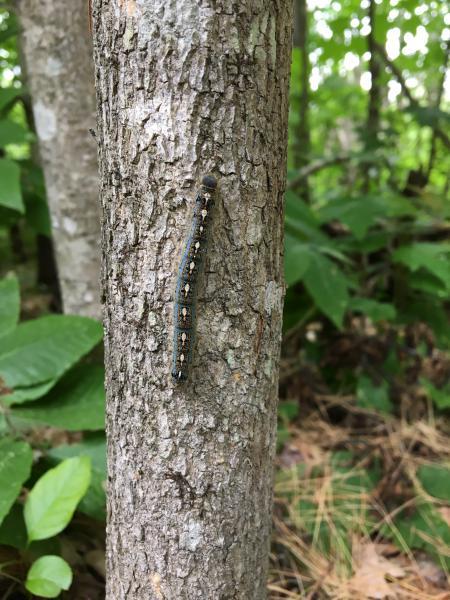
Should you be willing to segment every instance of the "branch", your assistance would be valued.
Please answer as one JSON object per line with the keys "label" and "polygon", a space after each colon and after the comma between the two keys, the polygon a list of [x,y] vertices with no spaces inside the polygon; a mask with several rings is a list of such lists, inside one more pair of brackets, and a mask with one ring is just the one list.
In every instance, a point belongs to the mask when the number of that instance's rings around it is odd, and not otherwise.
{"label": "branch", "polygon": [[307,165],[301,169],[297,172],[294,178],[287,183],[287,190],[292,189],[301,183],[304,179],[317,172],[323,169],[337,164],[341,164],[351,160],[352,156],[348,155],[338,155],[333,157],[320,159]]}
{"label": "branch", "polygon": [[[384,62],[387,67],[392,73],[394,75],[401,86],[403,92],[409,101],[411,106],[418,109],[420,106],[419,102],[413,97],[408,87],[401,71],[388,57],[384,46],[375,41],[374,42],[374,47]],[[448,148],[450,148],[450,138],[440,128],[436,127],[435,130],[435,134],[444,144]]]}

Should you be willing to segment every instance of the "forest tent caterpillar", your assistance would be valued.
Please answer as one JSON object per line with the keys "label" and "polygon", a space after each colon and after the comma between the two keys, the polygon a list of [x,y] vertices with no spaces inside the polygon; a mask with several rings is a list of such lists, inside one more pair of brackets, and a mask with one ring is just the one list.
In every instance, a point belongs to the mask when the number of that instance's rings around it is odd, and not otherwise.
{"label": "forest tent caterpillar", "polygon": [[172,376],[175,382],[180,383],[187,380],[191,361],[195,335],[196,313],[196,305],[199,277],[202,271],[208,238],[209,229],[217,182],[213,176],[204,176],[197,195],[190,234],[185,244],[179,268],[174,303],[174,324],[172,370]]}

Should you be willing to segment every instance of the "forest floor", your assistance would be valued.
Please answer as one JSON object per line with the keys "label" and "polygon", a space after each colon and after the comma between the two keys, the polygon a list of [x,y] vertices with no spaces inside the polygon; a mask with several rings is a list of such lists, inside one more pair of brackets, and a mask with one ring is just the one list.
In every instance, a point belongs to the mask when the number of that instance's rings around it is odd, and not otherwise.
{"label": "forest floor", "polygon": [[[367,329],[367,324],[357,320],[344,332],[325,336],[326,350],[319,363],[305,361],[300,352],[284,352],[281,371],[279,445],[276,469],[274,527],[271,561],[270,600],[293,599],[403,599],[413,600],[450,599],[448,576],[450,561],[449,455],[448,422],[441,412],[436,412],[421,383],[424,377],[437,383],[449,373],[448,357],[434,348],[431,333],[420,324],[401,333],[403,347],[415,348],[411,359],[400,356],[402,368],[390,382],[392,407],[383,411],[366,405],[352,394],[332,394],[323,375],[332,363],[333,374],[359,370],[361,362],[370,365],[374,372],[386,358],[390,333]],[[419,351],[422,344],[428,345],[426,351]]]}
{"label": "forest floor", "polygon": [[[324,374],[331,368],[335,375],[358,369],[362,360],[374,367],[385,360],[391,338],[388,330],[367,330],[367,323],[355,321],[343,332],[325,333],[322,342],[328,349],[317,362],[305,360],[300,351],[301,341],[284,343],[280,378],[279,440],[275,477],[275,502],[269,592],[270,600],[297,599],[361,599],[450,600],[448,581],[450,509],[446,500],[450,484],[448,468],[442,466],[449,460],[448,425],[441,413],[437,413],[419,381],[421,374],[437,384],[449,371],[448,358],[435,349],[429,332],[420,325],[402,333],[416,351],[400,357],[403,366],[401,376],[395,375],[390,382],[395,408],[386,412],[366,405],[350,394],[332,393]],[[75,600],[99,600],[104,597],[104,525],[78,513],[61,538],[62,554],[67,557],[75,572],[73,587],[63,597]],[[22,318],[30,319],[52,311],[52,295],[44,289],[36,290],[33,277],[25,267],[19,270],[22,287]],[[44,428],[34,432],[35,442],[53,445],[78,441],[81,435]],[[0,562],[11,557],[2,555],[0,545]],[[12,600],[24,596],[7,596]],[[308,340],[318,339],[310,334]]]}

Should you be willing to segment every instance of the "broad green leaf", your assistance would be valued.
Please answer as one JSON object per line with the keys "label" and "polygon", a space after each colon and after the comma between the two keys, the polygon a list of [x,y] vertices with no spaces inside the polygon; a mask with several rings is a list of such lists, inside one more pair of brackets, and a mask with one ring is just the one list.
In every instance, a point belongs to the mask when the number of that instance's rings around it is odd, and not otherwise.
{"label": "broad green leaf", "polygon": [[13,505],[1,524],[0,527],[0,545],[6,545],[11,546],[20,550],[26,548],[27,542],[27,537],[23,513],[23,509],[22,505],[16,502]]}
{"label": "broad green leaf", "polygon": [[51,222],[47,202],[45,197],[38,194],[28,194],[24,196],[26,211],[26,219],[28,224],[38,233],[51,238]]}
{"label": "broad green leaf", "polygon": [[292,191],[287,191],[286,196],[285,221],[285,227],[286,233],[290,235],[298,241],[303,242],[312,241],[326,245],[327,243],[330,244],[330,240],[320,229],[320,224],[316,217],[309,207]]}
{"label": "broad green leaf", "polygon": [[0,523],[3,521],[20,492],[23,484],[29,478],[32,462],[32,450],[28,443],[21,441],[15,441],[8,438],[4,438],[0,440]]}
{"label": "broad green leaf", "polygon": [[28,138],[28,133],[26,129],[17,123],[8,119],[0,120],[0,147],[2,148],[9,144],[20,144],[26,142]]}
{"label": "broad green leaf", "polygon": [[20,169],[17,163],[8,159],[0,159],[0,180],[1,184],[0,189],[0,206],[2,206],[16,211],[22,214],[25,212],[21,189],[20,180]]}
{"label": "broad green leaf", "polygon": [[359,198],[352,198],[330,204],[323,208],[319,214],[321,221],[326,222],[335,219],[339,220],[346,225],[354,233],[355,237],[359,240],[363,239],[367,231],[377,218],[383,216],[385,212],[384,208],[377,198],[365,197]]}
{"label": "broad green leaf", "polygon": [[0,337],[12,331],[16,326],[18,321],[20,309],[20,296],[18,280],[15,276],[10,276],[0,281]]}
{"label": "broad green leaf", "polygon": [[438,278],[432,273],[424,269],[420,268],[421,269],[409,273],[408,279],[408,283],[411,288],[425,292],[429,294],[437,296],[439,299],[444,300],[448,299],[450,295],[450,285],[446,285],[442,280]]}
{"label": "broad green leaf", "polygon": [[291,234],[285,233],[285,253],[284,262],[285,278],[287,285],[291,285],[300,280],[301,280],[305,272],[309,265],[310,255],[309,247],[307,244],[300,242],[290,235]]}
{"label": "broad green leaf", "polygon": [[422,465],[418,470],[417,475],[423,487],[427,493],[436,498],[450,502],[450,465],[440,464],[430,464],[426,465]]}
{"label": "broad green leaf", "polygon": [[[84,317],[64,315],[55,315],[41,318],[19,324],[13,333],[2,338],[2,343],[0,347],[0,376],[4,380],[6,387],[14,390],[26,388],[47,382],[59,377],[95,346],[100,340],[102,336],[102,326],[96,321]],[[8,404],[8,397],[4,399]]]}
{"label": "broad green leaf", "polygon": [[393,320],[396,316],[396,308],[391,304],[378,302],[378,301],[367,298],[358,297],[354,297],[349,300],[348,306],[351,310],[362,313],[366,315],[375,322],[385,320]]}
{"label": "broad green leaf", "polygon": [[23,93],[22,88],[8,87],[6,88],[0,88],[0,111],[2,110],[16,98]]}
{"label": "broad green leaf", "polygon": [[365,376],[361,376],[358,380],[357,391],[357,404],[361,407],[375,410],[386,413],[390,413],[392,410],[392,404],[389,398],[389,386],[384,382],[378,386],[374,385],[371,379]]}
{"label": "broad green leaf", "polygon": [[307,223],[309,226],[319,228],[320,224],[319,221],[311,209],[294,191],[287,191],[285,195],[285,210],[286,216],[295,221],[302,223]]}
{"label": "broad green leaf", "polygon": [[58,380],[57,379],[53,379],[40,384],[26,387],[18,388],[7,395],[1,396],[0,399],[1,403],[7,406],[10,406],[14,404],[19,404],[37,399],[43,396],[54,387]]}
{"label": "broad green leaf", "polygon": [[63,377],[47,396],[41,400],[22,407],[13,409],[13,415],[30,422],[39,423],[72,431],[83,430],[104,430],[104,411],[105,403],[104,380],[104,368],[96,365],[78,365]]}
{"label": "broad green leaf", "polygon": [[26,589],[33,594],[39,597],[48,598],[55,598],[59,596],[62,590],[68,590],[72,582],[72,572],[68,563],[59,556],[48,555],[40,558],[33,563],[28,572],[25,584]]}
{"label": "broad green leaf", "polygon": [[448,287],[450,287],[450,263],[448,255],[450,252],[450,244],[445,244],[431,243],[423,242],[401,247],[396,250],[393,254],[393,260],[403,264],[414,272],[421,268],[426,269],[442,281]]}
{"label": "broad green leaf", "polygon": [[86,492],[90,483],[91,471],[90,457],[83,456],[67,459],[56,467],[48,471],[38,480],[29,494],[25,503],[24,514],[29,541],[45,539],[57,534],[68,525],[79,502]]}
{"label": "broad green leaf", "polygon": [[304,274],[303,281],[307,290],[314,300],[319,309],[331,319],[338,328],[342,326],[343,318],[348,302],[348,289],[349,283],[345,276],[336,264],[321,254],[311,252],[308,268]]}
{"label": "broad green leaf", "polygon": [[96,434],[83,440],[81,443],[61,446],[51,449],[48,454],[52,458],[59,460],[75,456],[90,456],[92,464],[92,473],[91,482],[87,492],[78,506],[78,510],[96,519],[103,521],[106,519],[106,496],[105,492],[106,482],[106,441],[104,435]]}

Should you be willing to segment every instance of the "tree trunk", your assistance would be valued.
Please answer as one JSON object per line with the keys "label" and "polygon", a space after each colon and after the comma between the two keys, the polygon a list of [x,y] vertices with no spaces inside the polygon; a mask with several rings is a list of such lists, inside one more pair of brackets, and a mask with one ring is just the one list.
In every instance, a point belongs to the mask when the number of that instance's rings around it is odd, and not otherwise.
{"label": "tree trunk", "polygon": [[[367,40],[367,48],[370,54],[369,65],[369,71],[371,75],[371,86],[369,94],[367,113],[367,127],[364,133],[365,139],[365,148],[366,152],[374,152],[378,147],[378,141],[380,129],[381,91],[381,84],[380,80],[381,72],[381,67],[379,58],[376,49],[376,4],[375,0],[369,0],[368,14],[370,25],[370,30]],[[376,168],[376,163],[372,160],[367,160],[362,163],[363,173],[364,177],[363,190],[366,194],[369,191],[371,182],[377,183],[379,178]]]}
{"label": "tree trunk", "polygon": [[[283,300],[283,197],[286,163],[288,92],[292,18],[289,0],[241,0],[238,5],[229,1],[167,0],[94,0],[94,26],[102,203],[107,389],[108,472],[107,599],[137,599],[261,599],[265,597],[272,499],[272,475],[275,446],[278,369]],[[189,227],[197,184],[205,173],[216,175],[218,190],[203,284],[197,306],[197,344],[189,382],[182,387],[171,382],[173,299],[181,247]]]}
{"label": "tree trunk", "polygon": [[100,232],[98,198],[98,178],[96,152],[96,144],[88,130],[95,124],[95,94],[90,34],[85,0],[19,0],[20,17],[23,30],[22,36],[23,52],[32,99],[33,110],[53,229],[53,236],[64,312],[85,315],[97,318],[101,316],[99,284],[100,262]]}
{"label": "tree trunk", "polygon": [[[301,56],[301,92],[299,100],[299,119],[294,131],[293,158],[295,168],[299,170],[304,169],[308,164],[310,160],[311,144],[311,139],[309,121],[309,85],[310,65],[308,43],[308,10],[306,0],[295,0],[295,32],[294,43],[299,48]],[[309,188],[308,177],[305,177],[297,186],[297,193],[306,202],[310,202],[310,192]]]}

